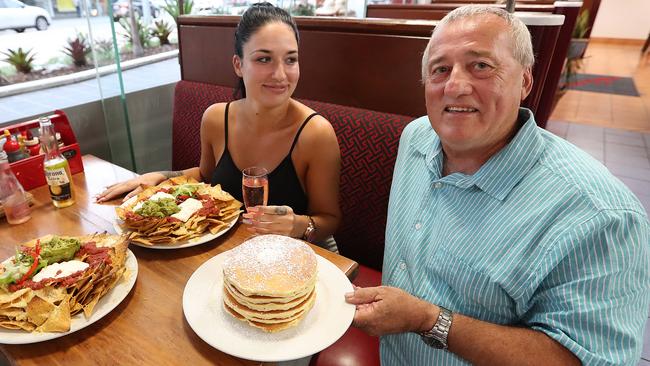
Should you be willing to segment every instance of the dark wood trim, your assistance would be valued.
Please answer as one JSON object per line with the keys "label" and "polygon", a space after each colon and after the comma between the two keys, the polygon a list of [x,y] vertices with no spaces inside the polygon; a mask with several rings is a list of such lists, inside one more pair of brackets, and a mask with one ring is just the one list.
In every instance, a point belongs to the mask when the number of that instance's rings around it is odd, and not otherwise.
{"label": "dark wood trim", "polygon": [[[452,3],[435,3],[433,4],[367,4],[366,17],[371,18],[410,19],[440,20],[449,12],[464,4]],[[514,11],[537,12],[553,13],[554,9],[554,5],[523,4],[517,4]],[[505,8],[504,4],[484,4],[496,7]]]}
{"label": "dark wood trim", "polygon": [[[368,34],[387,34],[403,36],[424,36],[429,37],[437,22],[426,20],[392,19],[344,18],[312,17],[306,17],[298,16],[294,18],[298,26],[300,31],[317,31],[338,32]],[[179,18],[179,25],[188,26],[230,27],[235,28],[241,16],[232,16],[228,15],[220,16],[188,16],[186,15]]]}

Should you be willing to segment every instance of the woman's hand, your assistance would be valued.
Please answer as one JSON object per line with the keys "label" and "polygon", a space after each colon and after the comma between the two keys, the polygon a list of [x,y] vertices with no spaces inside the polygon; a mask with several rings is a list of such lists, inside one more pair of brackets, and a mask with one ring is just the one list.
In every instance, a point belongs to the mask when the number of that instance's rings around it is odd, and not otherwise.
{"label": "woman's hand", "polygon": [[96,196],[96,202],[99,203],[111,200],[127,192],[130,192],[124,197],[123,202],[142,191],[141,185],[148,186],[154,186],[167,179],[166,176],[158,172],[151,172],[123,182],[117,183],[107,187],[103,192]]}
{"label": "woman's hand", "polygon": [[277,234],[295,237],[301,237],[305,228],[300,229],[299,221],[300,216],[295,215],[291,207],[287,206],[256,206],[248,208],[246,213],[244,213],[242,222],[249,226],[246,230],[258,234]]}

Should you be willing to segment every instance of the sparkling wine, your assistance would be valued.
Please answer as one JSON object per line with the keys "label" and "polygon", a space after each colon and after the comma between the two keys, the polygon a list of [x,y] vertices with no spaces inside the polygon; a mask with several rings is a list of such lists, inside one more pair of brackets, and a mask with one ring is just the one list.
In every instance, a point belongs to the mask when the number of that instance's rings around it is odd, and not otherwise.
{"label": "sparkling wine", "polygon": [[265,205],[267,204],[268,194],[268,178],[255,178],[245,177],[243,180],[242,191],[243,195],[244,203],[246,207],[251,207]]}

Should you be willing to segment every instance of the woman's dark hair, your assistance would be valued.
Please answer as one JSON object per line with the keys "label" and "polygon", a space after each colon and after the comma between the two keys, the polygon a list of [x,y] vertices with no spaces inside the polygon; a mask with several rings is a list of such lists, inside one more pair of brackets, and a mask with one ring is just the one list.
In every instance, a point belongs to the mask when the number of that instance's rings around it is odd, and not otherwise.
{"label": "woman's dark hair", "polygon": [[[299,42],[299,35],[297,27],[293,19],[288,12],[267,2],[253,4],[243,13],[242,17],[237,26],[235,33],[235,53],[241,60],[243,57],[243,46],[250,38],[254,34],[262,27],[267,24],[273,22],[280,22],[289,26],[293,31],[297,42]],[[237,99],[238,97],[245,98],[246,94],[245,86],[242,78],[239,78],[238,84],[234,93],[234,98]]]}

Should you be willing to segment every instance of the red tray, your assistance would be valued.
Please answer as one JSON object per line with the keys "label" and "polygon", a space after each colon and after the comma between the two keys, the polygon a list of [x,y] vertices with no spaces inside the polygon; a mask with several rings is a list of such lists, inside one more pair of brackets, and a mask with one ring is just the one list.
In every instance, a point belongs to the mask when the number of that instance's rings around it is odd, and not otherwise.
{"label": "red tray", "polygon": [[[72,175],[84,171],[80,150],[75,135],[70,125],[68,118],[64,112],[60,110],[56,110],[52,115],[48,116],[52,122],[56,132],[60,133],[64,146],[60,148],[62,155],[68,160]],[[17,178],[23,186],[26,191],[46,184],[43,165],[44,161],[44,154],[37,155],[11,163],[10,165]],[[0,131],[7,129],[13,134],[28,130],[36,130],[40,127],[37,119],[1,128]]]}

